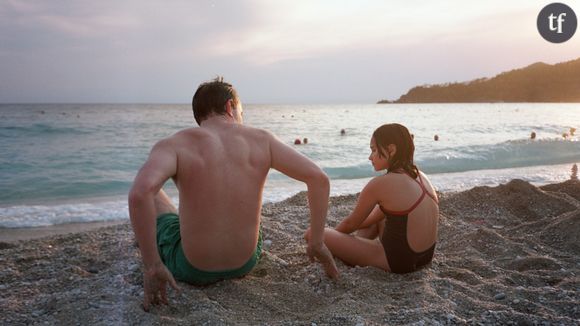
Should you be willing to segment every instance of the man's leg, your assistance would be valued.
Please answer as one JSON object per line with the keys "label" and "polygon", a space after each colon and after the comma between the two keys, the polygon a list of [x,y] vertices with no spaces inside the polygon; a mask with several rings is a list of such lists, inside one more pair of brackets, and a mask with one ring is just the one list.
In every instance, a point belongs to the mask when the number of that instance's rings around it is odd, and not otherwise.
{"label": "man's leg", "polygon": [[[162,188],[154,198],[154,202],[156,211],[156,218],[163,214],[169,213],[173,213],[178,214],[177,210],[168,196]],[[135,238],[134,243],[135,248],[140,246],[137,241]]]}
{"label": "man's leg", "polygon": [[154,197],[154,203],[157,219],[156,223],[157,245],[160,256],[164,264],[177,280],[179,276],[176,274],[179,263],[179,254],[181,238],[180,236],[178,212],[168,195],[167,195],[162,188]]}
{"label": "man's leg", "polygon": [[176,208],[169,197],[162,188],[157,194],[154,199],[155,206],[156,210],[156,216],[159,216],[166,213],[173,213],[177,214],[178,212]]}

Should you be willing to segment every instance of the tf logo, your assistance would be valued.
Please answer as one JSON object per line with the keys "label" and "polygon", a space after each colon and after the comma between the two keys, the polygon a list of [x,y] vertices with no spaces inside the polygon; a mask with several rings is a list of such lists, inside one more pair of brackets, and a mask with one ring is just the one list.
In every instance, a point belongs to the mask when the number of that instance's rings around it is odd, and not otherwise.
{"label": "tf logo", "polygon": [[577,26],[577,18],[573,10],[568,6],[562,3],[551,3],[543,8],[538,15],[537,20],[537,27],[540,34],[547,41],[554,43],[563,43],[570,39],[575,33]]}

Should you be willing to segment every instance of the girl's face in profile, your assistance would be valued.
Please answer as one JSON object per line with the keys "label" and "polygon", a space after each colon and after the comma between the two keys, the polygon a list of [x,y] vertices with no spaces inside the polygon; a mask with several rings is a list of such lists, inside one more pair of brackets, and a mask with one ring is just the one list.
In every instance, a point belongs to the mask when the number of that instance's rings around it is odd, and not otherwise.
{"label": "girl's face in profile", "polygon": [[386,169],[388,169],[389,165],[388,161],[389,159],[388,155],[389,154],[384,151],[383,151],[386,156],[386,158],[378,154],[380,150],[376,143],[374,137],[372,137],[370,143],[371,154],[369,155],[369,159],[371,162],[375,171],[380,171]]}

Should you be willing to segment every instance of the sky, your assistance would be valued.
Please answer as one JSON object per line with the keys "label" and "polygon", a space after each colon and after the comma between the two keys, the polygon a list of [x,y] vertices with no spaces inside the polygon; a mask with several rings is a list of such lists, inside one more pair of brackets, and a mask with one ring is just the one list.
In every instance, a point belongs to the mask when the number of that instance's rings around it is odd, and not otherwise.
{"label": "sky", "polygon": [[[413,0],[406,1],[276,0],[219,1],[81,0],[0,0],[0,103],[189,103],[197,85],[220,75],[236,87],[244,103],[293,104],[374,103],[381,99],[396,99],[417,85],[466,81],[524,67],[536,62],[556,63],[580,58],[580,30],[566,43],[552,44],[541,38],[536,27],[537,14],[550,2],[533,0],[443,1]],[[576,14],[580,15],[580,0],[564,1]]]}

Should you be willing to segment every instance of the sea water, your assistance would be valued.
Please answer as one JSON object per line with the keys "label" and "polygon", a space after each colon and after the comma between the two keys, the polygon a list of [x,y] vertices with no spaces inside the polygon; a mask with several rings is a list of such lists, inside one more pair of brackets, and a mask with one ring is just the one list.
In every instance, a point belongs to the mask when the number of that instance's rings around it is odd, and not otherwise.
{"label": "sea water", "polygon": [[[414,136],[416,164],[427,173],[439,191],[457,191],[483,185],[491,186],[518,178],[537,184],[562,181],[569,178],[572,164],[580,162],[580,104],[513,104],[490,104],[288,105],[244,105],[244,124],[270,130],[286,143],[316,162],[331,178],[331,195],[358,193],[369,179],[377,175],[368,161],[370,136],[381,124],[397,122],[407,126]],[[64,223],[127,219],[127,193],[138,170],[145,161],[152,146],[160,139],[171,135],[181,129],[196,127],[190,105],[150,104],[0,104],[0,227],[31,227]],[[306,188],[304,184],[290,179],[275,170],[269,174],[264,194],[264,202],[280,201]],[[165,187],[175,200],[176,190],[169,180]],[[308,138],[308,144],[294,145],[294,140]],[[563,138],[564,133],[570,134],[570,128],[579,128],[578,133]],[[532,131],[537,135],[535,140],[529,139]],[[436,134],[440,141],[433,141]]]}

